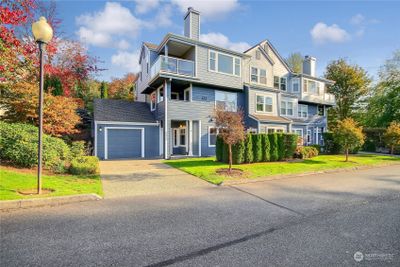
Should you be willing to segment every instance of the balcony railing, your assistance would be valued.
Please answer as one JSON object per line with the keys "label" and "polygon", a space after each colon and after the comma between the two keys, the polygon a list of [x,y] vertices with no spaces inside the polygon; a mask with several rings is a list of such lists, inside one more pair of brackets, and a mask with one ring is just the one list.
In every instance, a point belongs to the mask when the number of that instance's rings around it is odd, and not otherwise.
{"label": "balcony railing", "polygon": [[190,77],[194,77],[195,76],[194,65],[194,61],[176,58],[174,57],[168,57],[161,55],[160,55],[151,67],[151,79],[159,73],[169,73],[181,75]]}
{"label": "balcony railing", "polygon": [[335,104],[335,96],[332,94],[327,93],[323,93],[321,94],[303,94],[301,98],[301,100],[308,101],[312,102],[321,103]]}

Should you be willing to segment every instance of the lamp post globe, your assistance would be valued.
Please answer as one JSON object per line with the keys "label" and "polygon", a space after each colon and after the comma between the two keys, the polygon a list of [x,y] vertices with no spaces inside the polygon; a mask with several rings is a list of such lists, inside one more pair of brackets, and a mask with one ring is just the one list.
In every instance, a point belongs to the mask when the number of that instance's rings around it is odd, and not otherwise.
{"label": "lamp post globe", "polygon": [[42,151],[43,117],[43,102],[44,95],[43,90],[44,70],[43,66],[44,54],[44,46],[52,39],[53,35],[53,30],[47,22],[46,18],[40,17],[38,21],[32,24],[32,32],[35,40],[38,44],[39,48],[40,74],[39,93],[39,105],[38,110],[39,116],[38,153],[37,191],[38,194],[41,194],[41,186],[42,180],[41,182],[42,162]]}
{"label": "lamp post globe", "polygon": [[46,18],[42,16],[43,17],[40,17],[38,21],[34,22],[32,25],[32,31],[35,41],[38,42],[47,43],[52,39],[53,35],[53,30],[49,24],[47,22]]}

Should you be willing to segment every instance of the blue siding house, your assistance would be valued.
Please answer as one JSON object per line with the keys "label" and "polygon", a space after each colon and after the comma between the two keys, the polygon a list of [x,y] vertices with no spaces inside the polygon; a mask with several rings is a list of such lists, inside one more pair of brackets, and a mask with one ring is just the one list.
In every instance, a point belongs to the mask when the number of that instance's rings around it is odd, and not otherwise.
{"label": "blue siding house", "polygon": [[168,33],[158,45],[144,42],[142,46],[139,63],[142,67],[136,85],[136,102],[117,100],[96,100],[94,104],[94,139],[95,155],[102,159],[135,158],[169,158],[180,155],[193,156],[208,156],[215,155],[215,142],[218,131],[214,123],[213,114],[216,107],[231,111],[243,110],[245,114],[244,122],[248,132],[295,132],[303,138],[305,144],[322,143],[322,132],[326,131],[326,110],[335,103],[334,97],[326,92],[326,86],[333,82],[315,76],[316,59],[312,57],[304,58],[303,73],[294,73],[267,39],[241,53],[200,41],[200,13],[190,7],[184,18],[184,36]]}

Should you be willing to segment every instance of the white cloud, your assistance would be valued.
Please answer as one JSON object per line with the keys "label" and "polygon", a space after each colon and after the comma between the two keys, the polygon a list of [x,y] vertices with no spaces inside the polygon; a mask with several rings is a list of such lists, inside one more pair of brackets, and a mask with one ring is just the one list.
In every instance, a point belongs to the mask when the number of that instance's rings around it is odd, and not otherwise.
{"label": "white cloud", "polygon": [[354,25],[359,25],[361,24],[365,21],[365,17],[361,14],[357,14],[355,15],[350,19],[350,23]]}
{"label": "white cloud", "polygon": [[111,59],[112,64],[120,67],[129,72],[139,72],[140,70],[139,60],[140,54],[140,50],[137,50],[133,52],[132,53],[124,51],[118,51],[117,54],[113,55]]}
{"label": "white cloud", "polygon": [[333,24],[329,27],[326,23],[319,22],[311,29],[310,33],[314,42],[318,44],[329,43],[341,43],[349,40],[350,39],[350,35],[344,29],[340,28],[337,24]]}
{"label": "white cloud", "polygon": [[129,9],[125,8],[118,3],[108,2],[105,5],[104,10],[97,12],[82,15],[76,18],[76,23],[81,26],[77,33],[81,41],[91,45],[108,46],[114,46],[112,40],[116,40],[112,36],[122,36],[126,35],[132,37],[136,37],[141,27],[142,21],[133,16]]}
{"label": "white cloud", "polygon": [[136,4],[136,8],[135,9],[136,13],[141,14],[142,14],[146,13],[155,8],[159,5],[159,0],[135,0]]}
{"label": "white cloud", "polygon": [[200,36],[200,40],[207,43],[214,44],[214,45],[229,49],[240,52],[243,52],[251,46],[247,43],[245,42],[231,42],[228,37],[220,33],[210,32],[212,33],[205,34],[201,34]]}
{"label": "white cloud", "polygon": [[238,8],[239,6],[238,0],[223,0],[215,1],[193,0],[172,0],[172,3],[178,6],[181,11],[186,14],[188,7],[192,7],[200,12],[202,17],[211,18],[218,18],[225,15],[230,12]]}
{"label": "white cloud", "polygon": [[130,43],[128,42],[124,39],[123,39],[117,43],[119,44],[117,45],[118,49],[122,50],[126,50],[130,47]]}

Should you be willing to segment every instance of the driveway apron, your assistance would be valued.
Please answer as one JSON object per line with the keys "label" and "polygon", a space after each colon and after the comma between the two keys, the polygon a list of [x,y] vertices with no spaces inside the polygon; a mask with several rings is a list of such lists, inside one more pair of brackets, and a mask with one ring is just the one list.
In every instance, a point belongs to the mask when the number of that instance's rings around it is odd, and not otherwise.
{"label": "driveway apron", "polygon": [[116,198],[165,193],[176,192],[198,188],[214,186],[200,179],[162,163],[162,160],[120,160],[116,161],[100,161],[100,170],[105,198]]}

